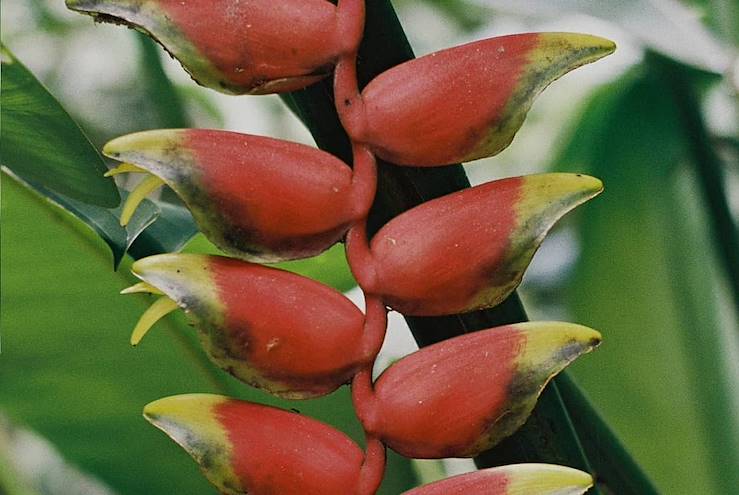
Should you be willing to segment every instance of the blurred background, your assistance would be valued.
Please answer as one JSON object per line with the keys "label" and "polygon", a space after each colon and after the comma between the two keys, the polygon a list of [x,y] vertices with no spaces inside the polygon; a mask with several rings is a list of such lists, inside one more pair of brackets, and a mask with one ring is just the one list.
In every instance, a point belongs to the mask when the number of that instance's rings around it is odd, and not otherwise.
{"label": "blurred background", "polygon": [[[416,55],[491,36],[530,31],[578,31],[612,38],[620,47],[614,56],[569,74],[542,93],[512,145],[499,156],[465,165],[473,185],[501,177],[553,170],[589,173],[605,180],[606,193],[562,222],[544,243],[519,290],[532,319],[570,320],[600,329],[606,339],[598,351],[573,365],[574,376],[661,491],[668,494],[735,493],[739,451],[739,346],[736,220],[739,214],[738,62],[739,4],[733,0],[397,0],[393,1]],[[2,296],[0,374],[0,494],[215,494],[185,453],[144,422],[139,413],[146,402],[175,393],[214,391],[294,408],[320,418],[362,439],[345,389],[321,400],[287,403],[247,389],[209,365],[181,315],[167,317],[137,350],[127,345],[129,333],[148,303],[144,296],[120,297],[116,292],[132,283],[126,258],[116,272],[107,246],[85,224],[2,174]],[[105,25],[67,11],[61,0],[3,0],[2,41],[54,94],[98,147],[112,137],[144,129],[187,126],[221,128],[313,144],[309,133],[276,96],[228,97],[195,85],[175,61],[133,30]],[[382,491],[389,494],[471,467],[468,462],[411,462],[391,455],[389,474]],[[345,291],[362,305],[339,246],[316,259],[288,265]],[[376,371],[415,348],[401,317],[392,313],[390,333]],[[217,252],[205,239],[183,226],[180,234],[186,250]]]}

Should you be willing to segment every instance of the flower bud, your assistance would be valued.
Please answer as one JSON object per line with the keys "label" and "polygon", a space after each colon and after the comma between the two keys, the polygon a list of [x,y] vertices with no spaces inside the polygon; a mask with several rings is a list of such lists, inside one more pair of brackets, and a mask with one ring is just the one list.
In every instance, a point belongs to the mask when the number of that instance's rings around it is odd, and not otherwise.
{"label": "flower bud", "polygon": [[364,455],[361,449],[346,435],[320,422],[293,412],[216,395],[200,394],[188,394],[161,399],[146,405],[143,416],[152,424],[166,433],[192,456],[210,482],[226,495],[263,495],[270,494],[293,495],[342,495],[355,492]]}
{"label": "flower bud", "polygon": [[374,386],[374,397],[362,419],[366,429],[382,440],[385,444],[406,457],[420,458],[472,457],[490,448],[517,430],[526,420],[548,381],[579,356],[590,351],[600,343],[601,337],[597,331],[576,324],[553,322],[530,322],[499,327],[463,335],[424,348],[396,362],[379,377]]}
{"label": "flower bud", "polygon": [[366,115],[364,128],[358,138],[366,142],[378,156],[393,163],[404,165],[435,166],[468,161],[495,155],[509,145],[524,119],[535,98],[547,85],[573,69],[596,60],[614,51],[615,45],[610,41],[594,36],[569,33],[529,33],[492,38],[440,51],[399,65],[379,75],[362,92]]}
{"label": "flower bud", "polygon": [[66,0],[67,8],[93,16],[98,21],[126,24],[151,36],[176,58],[197,83],[224,93],[239,94],[261,94],[291,91],[304,88],[330,74],[335,60],[342,49],[337,32],[336,6],[325,0],[248,0]]}
{"label": "flower bud", "polygon": [[589,474],[572,468],[562,466],[543,464],[516,464],[481,470],[452,477],[405,492],[404,495],[468,495],[472,494],[499,495],[582,495],[593,485],[593,479]]}
{"label": "flower bud", "polygon": [[365,215],[365,206],[356,206],[352,171],[344,162],[327,153],[308,146],[275,139],[223,131],[193,130],[160,130],[140,132],[120,137],[109,142],[102,151],[108,156],[128,163],[108,173],[144,172],[152,175],[153,183],[142,182],[142,194],[134,190],[124,209],[123,223],[132,215],[136,206],[152,188],[165,183],[174,190],[187,205],[201,230],[211,241],[227,253],[253,261],[270,262],[314,256],[331,246],[343,236],[351,222]]}
{"label": "flower bud", "polygon": [[141,318],[132,336],[132,344],[136,345],[158,318],[177,307],[181,308],[195,324],[204,347],[212,361],[244,382],[282,397],[305,398],[327,394],[350,380],[357,370],[373,360],[379,345],[365,346],[363,330],[364,316],[350,300],[330,287],[290,272],[222,257],[190,254],[163,254],[140,259],[132,265],[133,274],[145,282],[123,292],[151,292],[165,295]]}
{"label": "flower bud", "polygon": [[367,291],[380,295],[388,306],[406,315],[440,315],[461,313],[497,305],[518,286],[525,270],[546,234],[558,219],[578,205],[602,192],[602,183],[597,179],[583,175],[558,173],[535,175],[498,180],[448,195],[422,204],[392,219],[372,238],[370,246],[372,263],[375,273],[372,280],[363,281],[361,272],[356,272],[357,279]]}

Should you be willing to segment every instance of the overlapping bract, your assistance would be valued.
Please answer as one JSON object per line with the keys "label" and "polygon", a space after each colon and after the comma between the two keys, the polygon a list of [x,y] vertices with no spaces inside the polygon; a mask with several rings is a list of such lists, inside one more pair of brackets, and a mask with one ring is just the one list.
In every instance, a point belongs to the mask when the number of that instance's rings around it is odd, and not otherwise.
{"label": "overlapping bract", "polygon": [[[202,343],[212,361],[244,382],[279,396],[298,399],[324,395],[347,383],[360,368],[374,361],[380,346],[366,341],[363,331],[364,315],[345,296],[331,288],[305,277],[285,271],[223,257],[188,254],[164,254],[141,259],[133,264],[132,272],[146,284],[134,286],[136,292],[157,292],[184,310],[195,323]],[[136,344],[156,319],[144,314],[131,341]]]}
{"label": "overlapping bract", "polygon": [[373,400],[365,408],[370,416],[362,419],[368,431],[377,435],[387,445],[404,456],[418,458],[472,457],[492,447],[524,423],[543,388],[550,379],[579,356],[590,351],[600,343],[601,337],[597,331],[579,325],[554,322],[532,322],[494,328],[456,337],[422,349],[396,362],[377,379]]}
{"label": "overlapping bract", "polygon": [[573,69],[601,58],[616,49],[613,42],[594,36],[572,33],[529,33],[492,38],[440,51],[401,64],[381,74],[369,83],[362,93],[365,119],[357,124],[358,134],[355,138],[367,143],[378,156],[395,164],[422,166],[435,166],[473,160],[497,154],[509,145],[522,123],[535,98],[547,85]]}
{"label": "overlapping bract", "polygon": [[[286,141],[225,131],[190,129],[145,131],[117,138],[107,144],[103,151],[108,156],[132,165],[156,177],[173,189],[187,205],[203,233],[225,252],[252,261],[270,262],[315,256],[339,240],[352,222],[365,216],[369,205],[357,195],[351,169],[340,160],[327,153],[311,147]],[[133,195],[132,202],[143,199],[141,195]],[[132,170],[129,165],[122,172]]]}
{"label": "overlapping bract", "polygon": [[[202,84],[224,92],[257,94],[300,89],[328,75],[336,64],[335,93],[338,113],[352,141],[356,174],[337,158],[309,147],[262,137],[208,130],[160,130],[124,136],[106,145],[105,154],[124,162],[109,175],[131,172],[149,175],[129,197],[121,218],[124,224],[147,193],[166,183],[185,201],[203,232],[224,251],[248,260],[268,262],[314,256],[341,239],[350,227],[349,262],[368,300],[366,317],[340,294],[316,282],[283,271],[221,257],[167,254],[138,260],[132,271],[143,281],[124,291],[162,295],[140,319],[131,340],[135,345],[158,319],[179,306],[194,320],[210,359],[242,380],[277,395],[300,399],[329,393],[356,375],[354,400],[368,439],[367,455],[341,432],[298,414],[219,396],[193,395],[165,398],[145,406],[144,416],[180,444],[198,462],[210,481],[225,494],[370,494],[380,480],[385,444],[410,457],[474,456],[512,433],[524,422],[546,383],[573,360],[597,346],[601,336],[592,329],[568,323],[526,323],[489,329],[439,343],[403,358],[371,384],[371,367],[384,335],[386,304],[408,315],[446,315],[495,306],[512,292],[548,230],[563,215],[602,190],[599,180],[576,174],[549,174],[500,180],[428,202],[393,219],[368,243],[363,228],[375,188],[374,154],[399,165],[434,166],[492,156],[509,145],[536,96],[551,82],[573,69],[609,54],[615,47],[606,39],[571,33],[533,33],[493,38],[445,50],[397,66],[376,77],[360,94],[356,86],[356,49],[361,39],[364,7],[361,0],[341,0],[337,6],[322,0],[66,0],[70,8],[93,15],[97,20],[125,23],[153,36]],[[589,475],[572,469],[545,465],[517,465],[460,476],[411,490],[408,495],[480,493],[519,495],[573,495],[583,493],[593,482]]]}
{"label": "overlapping bract", "polygon": [[602,184],[598,179],[578,174],[542,174],[494,181],[426,202],[394,218],[378,231],[371,241],[370,267],[362,266],[354,274],[365,289],[380,295],[389,306],[405,315],[439,315],[460,313],[495,306],[511,293],[520,282],[524,272],[547,232],[561,216],[602,191]]}
{"label": "overlapping bract", "polygon": [[260,94],[290,91],[303,88],[327,76],[343,46],[337,27],[336,6],[325,0],[185,0],[65,0],[70,9],[91,15],[98,21],[126,24],[146,33],[156,40],[177,59],[197,83],[222,92],[236,94]]}
{"label": "overlapping bract", "polygon": [[188,394],[161,399],[147,405],[144,410],[144,417],[185,449],[201,467],[206,477],[223,493],[228,495],[261,494],[304,495],[343,495],[355,493],[364,456],[362,450],[346,435],[322,423],[297,413],[216,395],[200,394]]}

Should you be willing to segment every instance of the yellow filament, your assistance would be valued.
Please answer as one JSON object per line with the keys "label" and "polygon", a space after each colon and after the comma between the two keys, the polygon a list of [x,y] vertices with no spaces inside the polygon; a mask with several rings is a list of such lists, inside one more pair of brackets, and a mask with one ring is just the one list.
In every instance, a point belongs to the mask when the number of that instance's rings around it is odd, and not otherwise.
{"label": "yellow filament", "polygon": [[129,163],[123,163],[118,166],[114,168],[107,171],[104,175],[104,177],[110,177],[121,174],[126,173],[147,173],[146,170],[136,165]]}
{"label": "yellow filament", "polygon": [[164,184],[164,181],[158,177],[152,175],[143,180],[128,196],[125,203],[121,214],[120,221],[120,226],[126,226],[135,212],[138,206],[148,195],[159,187]]}
{"label": "yellow filament", "polygon": [[122,294],[145,293],[153,294],[162,295],[165,294],[160,290],[153,286],[145,282],[139,282],[132,286],[124,289],[119,293]]}
{"label": "yellow filament", "polygon": [[142,315],[132,333],[130,341],[131,345],[136,346],[142,339],[153,325],[159,320],[178,307],[174,301],[165,296],[155,301]]}

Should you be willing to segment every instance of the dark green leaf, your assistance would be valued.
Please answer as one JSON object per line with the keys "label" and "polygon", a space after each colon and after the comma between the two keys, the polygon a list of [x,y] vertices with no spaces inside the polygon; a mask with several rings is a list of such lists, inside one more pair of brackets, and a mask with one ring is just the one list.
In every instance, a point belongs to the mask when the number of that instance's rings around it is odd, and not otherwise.
{"label": "dark green leaf", "polygon": [[106,168],[99,154],[75,122],[56,100],[41,84],[4,46],[0,46],[0,57],[2,61],[1,104],[2,132],[0,136],[0,146],[2,150],[2,163],[24,180],[36,182],[48,189],[78,201],[105,207],[115,207],[120,200],[113,181],[103,177]]}

